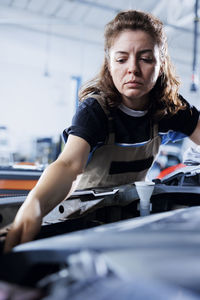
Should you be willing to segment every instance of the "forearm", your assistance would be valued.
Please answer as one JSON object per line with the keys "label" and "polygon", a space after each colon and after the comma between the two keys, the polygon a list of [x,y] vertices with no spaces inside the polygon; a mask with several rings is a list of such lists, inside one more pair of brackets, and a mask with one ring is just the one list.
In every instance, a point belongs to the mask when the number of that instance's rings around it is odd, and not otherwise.
{"label": "forearm", "polygon": [[68,196],[70,192],[73,182],[76,178],[78,174],[78,171],[70,165],[68,166],[61,162],[57,161],[47,167],[40,178],[37,184],[29,194],[23,206],[27,208],[29,207],[38,205],[38,210],[39,208],[42,218],[49,212],[58,204]]}
{"label": "forearm", "polygon": [[200,119],[197,124],[196,128],[190,137],[190,138],[195,144],[200,145]]}

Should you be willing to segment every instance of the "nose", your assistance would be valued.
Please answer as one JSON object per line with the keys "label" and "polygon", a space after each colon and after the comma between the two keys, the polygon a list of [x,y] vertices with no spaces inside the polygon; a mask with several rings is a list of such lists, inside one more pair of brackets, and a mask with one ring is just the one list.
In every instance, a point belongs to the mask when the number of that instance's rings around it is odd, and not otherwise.
{"label": "nose", "polygon": [[135,57],[131,57],[133,58],[130,58],[128,66],[128,72],[129,74],[133,74],[136,75],[140,73],[140,70],[137,59]]}

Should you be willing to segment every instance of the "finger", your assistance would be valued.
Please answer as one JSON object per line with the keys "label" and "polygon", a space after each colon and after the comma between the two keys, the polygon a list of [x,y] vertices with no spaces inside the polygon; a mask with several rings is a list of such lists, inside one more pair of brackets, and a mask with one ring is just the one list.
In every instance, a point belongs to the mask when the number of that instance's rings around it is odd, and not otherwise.
{"label": "finger", "polygon": [[5,242],[4,249],[4,253],[8,253],[7,252],[11,251],[12,248],[18,244],[19,244],[20,240],[20,237],[21,231],[13,229],[15,228],[10,228],[12,229],[8,232]]}
{"label": "finger", "polygon": [[30,241],[33,240],[39,231],[41,226],[39,226],[41,225],[36,223],[32,224],[32,223],[28,225],[27,224],[23,231],[21,236],[20,243],[21,245],[21,243],[25,243]]}

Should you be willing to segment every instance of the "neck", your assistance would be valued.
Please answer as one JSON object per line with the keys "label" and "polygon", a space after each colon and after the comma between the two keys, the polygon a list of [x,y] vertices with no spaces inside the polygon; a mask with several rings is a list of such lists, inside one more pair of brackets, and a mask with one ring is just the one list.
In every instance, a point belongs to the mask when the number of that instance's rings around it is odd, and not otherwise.
{"label": "neck", "polygon": [[140,111],[147,110],[149,105],[149,98],[146,94],[144,97],[138,98],[132,99],[134,98],[129,98],[125,96],[122,97],[122,102],[125,106],[129,108],[137,111],[138,110]]}

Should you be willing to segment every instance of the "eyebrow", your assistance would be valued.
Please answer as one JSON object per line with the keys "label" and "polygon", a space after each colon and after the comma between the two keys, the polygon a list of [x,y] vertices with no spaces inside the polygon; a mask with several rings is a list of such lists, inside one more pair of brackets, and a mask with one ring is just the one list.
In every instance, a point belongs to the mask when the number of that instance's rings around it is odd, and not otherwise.
{"label": "eyebrow", "polygon": [[[145,49],[138,51],[140,54],[149,53],[153,53],[152,49]],[[115,54],[126,54],[129,52],[125,51],[116,51]]]}
{"label": "eyebrow", "polygon": [[142,54],[145,53],[153,53],[152,49],[145,49],[138,52]]}

